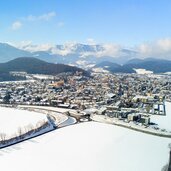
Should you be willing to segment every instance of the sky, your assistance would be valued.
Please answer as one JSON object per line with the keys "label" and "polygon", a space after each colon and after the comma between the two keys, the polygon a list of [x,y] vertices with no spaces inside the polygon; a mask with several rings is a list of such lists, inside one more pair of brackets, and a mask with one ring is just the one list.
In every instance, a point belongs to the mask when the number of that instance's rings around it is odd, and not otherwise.
{"label": "sky", "polygon": [[30,41],[36,44],[50,43],[61,44],[68,42],[77,42],[84,43],[88,42],[107,43],[115,43],[127,46],[135,46],[138,44],[156,41],[162,39],[171,39],[171,24],[170,20],[171,16],[171,0],[156,0],[158,1],[150,0],[21,0],[6,0],[4,1],[0,1],[0,42],[15,42]]}

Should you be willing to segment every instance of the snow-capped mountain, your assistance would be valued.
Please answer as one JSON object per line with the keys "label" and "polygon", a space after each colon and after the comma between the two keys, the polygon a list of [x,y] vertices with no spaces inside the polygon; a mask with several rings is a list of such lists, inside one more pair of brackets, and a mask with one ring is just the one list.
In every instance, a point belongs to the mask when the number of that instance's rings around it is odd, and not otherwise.
{"label": "snow-capped mountain", "polygon": [[[77,66],[84,69],[90,69],[93,67],[99,67],[98,64],[103,64],[106,70],[114,72],[128,72],[130,73],[135,72],[133,68],[141,68],[146,69],[152,71],[156,73],[161,72],[170,72],[171,68],[170,61],[162,59],[154,58],[146,58],[144,59],[139,57],[139,53],[133,50],[126,49],[114,44],[89,45],[84,44],[72,43],[67,43],[63,45],[49,45],[51,44],[38,45],[28,44],[15,46],[5,43],[0,43],[0,63],[7,62],[13,59],[20,57],[33,57],[51,63],[60,63],[67,64],[73,66]],[[110,67],[106,67],[111,63]]]}
{"label": "snow-capped mountain", "polygon": [[1,43],[0,46],[0,61],[2,62],[6,62],[15,58],[20,57],[35,57],[44,60],[48,62],[57,63],[64,63],[66,64],[79,65],[79,67],[81,62],[84,66],[90,64],[96,64],[103,61],[107,61],[116,62],[121,64],[135,57],[136,53],[135,51],[127,49],[124,49],[119,46],[111,44],[94,45],[90,45],[74,43],[69,43],[62,45],[52,45],[48,44],[42,45],[33,45],[31,44],[14,46],[6,43]]}

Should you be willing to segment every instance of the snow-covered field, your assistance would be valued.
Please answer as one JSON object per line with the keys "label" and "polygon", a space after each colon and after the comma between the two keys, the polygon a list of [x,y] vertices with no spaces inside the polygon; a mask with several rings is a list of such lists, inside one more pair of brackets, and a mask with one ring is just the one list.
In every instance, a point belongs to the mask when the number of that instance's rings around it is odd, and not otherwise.
{"label": "snow-covered field", "polygon": [[6,81],[0,82],[0,84],[9,84],[12,83],[10,84],[15,83],[24,83],[35,82],[35,80],[22,80],[20,81]]}
{"label": "snow-covered field", "polygon": [[171,102],[167,102],[165,103],[166,105],[166,116],[161,116],[155,115],[151,116],[151,122],[153,122],[157,124],[158,124],[158,125],[161,129],[165,129],[169,131],[171,131]]}
{"label": "snow-covered field", "polygon": [[39,113],[26,111],[24,110],[19,110],[12,108],[10,108],[0,107],[0,133],[4,133],[8,135],[6,136],[11,136],[13,134],[17,133],[19,127],[23,128],[31,124],[34,126],[40,121],[45,120],[45,121],[47,120],[46,115],[44,115]]}
{"label": "snow-covered field", "polygon": [[171,139],[157,137],[119,127],[112,125],[91,122],[87,123],[79,124],[56,130],[47,134],[19,144],[0,150],[0,159],[1,169],[4,171],[9,171],[13,170],[18,171],[45,171],[49,170],[72,171],[143,171],[161,171],[162,167],[168,162],[169,154],[168,144],[171,142]]}
{"label": "snow-covered field", "polygon": [[102,68],[93,68],[92,71],[98,73],[108,73],[110,72]]}
{"label": "snow-covered field", "polygon": [[33,77],[39,79],[54,79],[54,77],[50,75],[38,74],[32,74]]}
{"label": "snow-covered field", "polygon": [[137,74],[152,74],[153,72],[154,71],[150,71],[145,69],[133,69],[135,70]]}

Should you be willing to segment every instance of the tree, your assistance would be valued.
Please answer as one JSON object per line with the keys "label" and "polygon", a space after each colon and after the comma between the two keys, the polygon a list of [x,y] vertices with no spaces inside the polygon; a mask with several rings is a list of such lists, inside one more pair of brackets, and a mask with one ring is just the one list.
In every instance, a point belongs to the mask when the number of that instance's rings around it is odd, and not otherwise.
{"label": "tree", "polygon": [[19,127],[18,130],[18,135],[21,139],[22,137],[22,136],[24,133],[21,127]]}
{"label": "tree", "polygon": [[9,91],[4,97],[3,99],[4,103],[9,103],[10,102],[10,98],[11,98]]}

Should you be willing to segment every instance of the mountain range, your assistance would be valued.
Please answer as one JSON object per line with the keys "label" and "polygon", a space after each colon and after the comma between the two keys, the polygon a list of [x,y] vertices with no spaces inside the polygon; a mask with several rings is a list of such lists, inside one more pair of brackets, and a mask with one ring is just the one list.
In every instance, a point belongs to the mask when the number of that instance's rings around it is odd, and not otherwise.
{"label": "mountain range", "polygon": [[[1,63],[4,63],[2,68],[2,64],[0,64],[0,73],[5,65],[8,69],[11,65],[9,61],[13,60],[19,57],[27,57],[35,60],[35,58],[40,59],[39,64],[43,62],[52,63],[50,64],[46,64],[47,68],[51,65],[51,71],[47,70],[41,72],[42,73],[51,73],[53,68],[56,73],[57,71],[53,64],[63,64],[80,67],[80,68],[89,69],[93,67],[102,68],[109,71],[113,72],[130,73],[134,73],[136,69],[144,69],[152,71],[155,73],[167,72],[171,72],[171,61],[162,59],[152,58],[147,58],[143,59],[137,58],[137,52],[132,50],[115,47],[111,45],[89,45],[72,43],[63,45],[52,45],[54,46],[49,45],[45,46],[31,45],[25,45],[18,48],[6,43],[0,43],[0,59]],[[28,62],[24,68],[34,67],[32,66],[28,66]],[[39,69],[42,67],[38,66]],[[33,70],[35,71],[36,66]],[[57,68],[62,68],[61,66]],[[17,69],[22,69],[21,67]]]}
{"label": "mountain range", "polygon": [[[89,64],[92,63],[96,64],[100,62],[106,61],[115,62],[121,64],[127,61],[132,58],[136,55],[136,52],[131,50],[125,49],[119,49],[117,53],[113,49],[115,49],[116,48],[111,45],[106,46],[104,45],[92,45],[78,44],[74,43],[62,45],[58,45],[43,47],[39,47],[35,45],[26,45],[18,48],[6,43],[0,43],[0,61],[3,62],[7,62],[18,57],[35,57],[39,59],[43,60],[47,62],[56,63],[71,64],[80,66],[80,62],[81,62],[85,64]],[[119,53],[119,56],[116,54]]]}
{"label": "mountain range", "polygon": [[95,68],[99,68],[99,67],[114,73],[134,73],[136,72],[135,69],[144,69],[150,71],[152,71],[154,73],[160,73],[171,72],[171,62],[170,60],[156,59],[152,58],[148,58],[146,59],[134,59],[130,60],[123,65],[115,64],[117,63],[107,62],[105,61],[98,64],[93,67]]}

